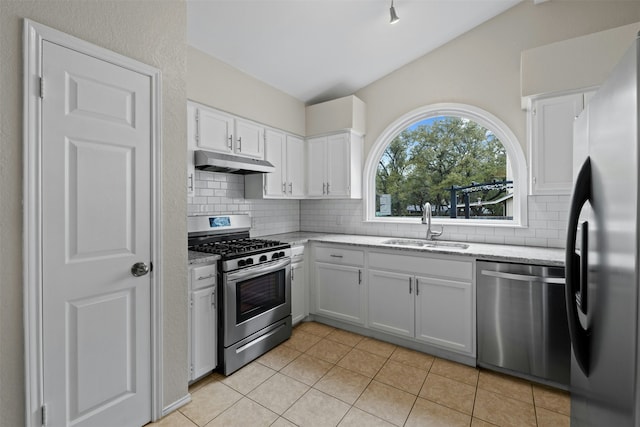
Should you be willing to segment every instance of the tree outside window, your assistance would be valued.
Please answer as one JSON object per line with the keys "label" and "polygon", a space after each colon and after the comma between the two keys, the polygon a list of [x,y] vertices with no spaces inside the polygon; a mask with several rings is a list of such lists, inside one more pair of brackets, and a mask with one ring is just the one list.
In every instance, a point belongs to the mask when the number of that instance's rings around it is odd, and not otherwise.
{"label": "tree outside window", "polygon": [[508,175],[508,160],[505,148],[493,132],[473,121],[459,116],[437,116],[421,120],[407,127],[389,143],[378,162],[375,182],[376,188],[376,216],[409,217],[422,215],[422,208],[427,201],[431,203],[433,215],[454,218],[489,219],[512,219],[513,183]]}

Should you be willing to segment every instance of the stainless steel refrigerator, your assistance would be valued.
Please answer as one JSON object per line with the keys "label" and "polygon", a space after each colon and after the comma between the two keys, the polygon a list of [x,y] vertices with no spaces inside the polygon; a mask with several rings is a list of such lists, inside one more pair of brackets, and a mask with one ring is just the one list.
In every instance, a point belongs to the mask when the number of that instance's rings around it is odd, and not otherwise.
{"label": "stainless steel refrigerator", "polygon": [[571,426],[640,426],[640,411],[639,326],[639,236],[638,232],[639,176],[639,84],[639,44],[636,40],[574,124],[574,156],[584,153],[571,198],[566,251],[566,297],[569,327],[572,344],[571,377]]}

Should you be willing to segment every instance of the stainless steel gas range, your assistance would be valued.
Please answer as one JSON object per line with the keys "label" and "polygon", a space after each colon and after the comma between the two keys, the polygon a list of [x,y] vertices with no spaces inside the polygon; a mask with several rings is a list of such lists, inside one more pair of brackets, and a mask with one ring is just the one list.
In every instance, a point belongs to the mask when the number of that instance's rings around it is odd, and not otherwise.
{"label": "stainless steel gas range", "polygon": [[218,264],[218,338],[218,348],[219,368],[227,376],[290,337],[291,333],[291,306],[290,245],[275,241],[260,239],[250,239],[249,234],[252,219],[247,215],[219,215],[188,217],[188,250],[221,255]]}

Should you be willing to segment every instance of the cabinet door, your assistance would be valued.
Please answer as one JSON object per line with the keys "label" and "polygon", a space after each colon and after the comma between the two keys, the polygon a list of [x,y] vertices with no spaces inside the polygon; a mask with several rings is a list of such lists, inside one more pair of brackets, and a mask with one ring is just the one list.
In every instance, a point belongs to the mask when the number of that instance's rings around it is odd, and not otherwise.
{"label": "cabinet door", "polygon": [[469,354],[473,354],[473,323],[472,288],[471,283],[416,276],[416,339],[446,348]]}
{"label": "cabinet door", "polygon": [[286,138],[286,150],[287,192],[290,197],[304,197],[306,190],[306,173],[305,144],[303,139],[288,135]]}
{"label": "cabinet door", "polygon": [[271,173],[261,174],[265,180],[264,195],[269,197],[280,198],[285,196],[286,173],[285,169],[286,165],[283,161],[286,149],[285,134],[268,128],[265,132],[265,159],[274,165],[275,171]]}
{"label": "cabinet door", "polygon": [[233,130],[234,120],[232,116],[214,110],[198,107],[197,136],[197,144],[198,148],[226,153],[232,152],[233,142]]}
{"label": "cabinet door", "polygon": [[570,194],[572,189],[573,131],[573,122],[583,109],[583,94],[572,94],[556,97],[536,100],[532,105],[532,109],[531,180],[532,194]]}
{"label": "cabinet door", "polygon": [[235,122],[235,153],[243,156],[264,159],[264,127],[252,122],[240,119],[236,119]]}
{"label": "cabinet door", "polygon": [[349,196],[350,192],[350,136],[347,134],[339,134],[337,135],[332,135],[327,138],[327,187],[326,194],[330,197],[340,197]]}
{"label": "cabinet door", "polygon": [[414,308],[415,278],[410,275],[369,269],[368,274],[368,319],[370,328],[407,337],[414,338]]}
{"label": "cabinet door", "polygon": [[210,287],[200,290],[191,292],[191,341],[191,380],[196,379],[215,369],[217,362],[217,351],[216,344],[217,334],[216,311],[216,298],[215,287]]}
{"label": "cabinet door", "polygon": [[307,304],[307,290],[306,271],[304,262],[298,262],[291,264],[291,287],[292,319],[293,325],[303,320],[308,315]]}
{"label": "cabinet door", "polygon": [[307,183],[308,187],[308,196],[324,196],[326,192],[326,145],[327,137],[319,137],[317,138],[312,138],[307,141],[308,163],[307,161],[308,179]]}
{"label": "cabinet door", "polygon": [[362,270],[356,267],[322,263],[315,262],[315,285],[317,313],[337,319],[361,325],[365,324],[364,315],[365,310],[364,291],[364,285],[362,281]]}

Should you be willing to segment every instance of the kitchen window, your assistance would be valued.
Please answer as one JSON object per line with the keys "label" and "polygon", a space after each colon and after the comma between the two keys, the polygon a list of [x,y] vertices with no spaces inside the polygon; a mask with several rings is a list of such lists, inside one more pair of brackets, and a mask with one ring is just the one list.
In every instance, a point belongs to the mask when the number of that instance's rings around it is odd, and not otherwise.
{"label": "kitchen window", "polygon": [[492,114],[473,106],[458,104],[436,104],[415,110],[398,119],[383,132],[373,146],[365,165],[364,182],[366,221],[379,222],[420,223],[425,202],[431,203],[434,222],[461,225],[526,225],[526,166],[523,152],[515,136],[505,124]]}

